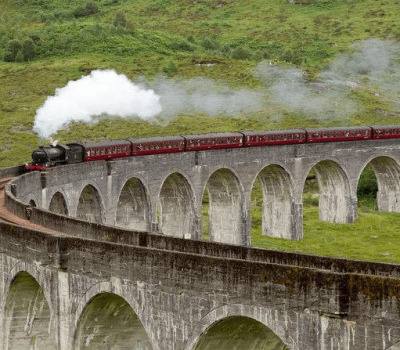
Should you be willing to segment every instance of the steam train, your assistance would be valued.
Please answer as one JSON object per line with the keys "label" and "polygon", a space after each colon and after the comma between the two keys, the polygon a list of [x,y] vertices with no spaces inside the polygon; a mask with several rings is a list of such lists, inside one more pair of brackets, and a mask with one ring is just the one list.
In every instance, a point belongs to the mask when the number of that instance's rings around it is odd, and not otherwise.
{"label": "steam train", "polygon": [[101,160],[107,160],[127,157],[167,153],[213,150],[246,147],[272,146],[290,144],[349,141],[372,139],[400,138],[400,125],[389,125],[385,126],[371,126],[303,129],[256,131],[176,136],[171,136],[144,138],[136,138],[86,143],[75,142],[64,145],[41,146],[32,153],[32,162],[26,165],[26,170],[43,170],[60,165]]}

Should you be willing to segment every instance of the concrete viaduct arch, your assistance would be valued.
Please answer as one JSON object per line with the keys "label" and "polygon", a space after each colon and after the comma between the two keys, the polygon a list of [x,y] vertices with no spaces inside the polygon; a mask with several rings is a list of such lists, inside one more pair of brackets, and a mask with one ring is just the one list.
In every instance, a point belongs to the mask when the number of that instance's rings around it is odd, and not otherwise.
{"label": "concrete viaduct arch", "polygon": [[70,215],[77,218],[77,210],[82,191],[89,185],[97,195],[100,209],[96,221],[136,230],[147,230],[177,237],[188,237],[202,239],[202,201],[205,189],[210,194],[209,227],[209,240],[218,242],[241,245],[251,245],[250,233],[251,217],[251,191],[257,178],[261,183],[263,194],[263,233],[271,236],[297,240],[303,238],[303,208],[302,197],[307,176],[314,168],[320,189],[320,219],[331,222],[344,223],[354,222],[357,218],[357,185],[362,171],[369,162],[375,171],[379,183],[378,204],[380,210],[400,212],[400,147],[397,140],[367,140],[354,142],[339,142],[221,150],[209,152],[190,152],[127,158],[114,161],[80,164],[51,169],[46,173],[39,175],[37,186],[33,186],[31,191],[18,195],[25,201],[34,198],[39,207],[48,208],[55,193],[60,192],[64,197]]}

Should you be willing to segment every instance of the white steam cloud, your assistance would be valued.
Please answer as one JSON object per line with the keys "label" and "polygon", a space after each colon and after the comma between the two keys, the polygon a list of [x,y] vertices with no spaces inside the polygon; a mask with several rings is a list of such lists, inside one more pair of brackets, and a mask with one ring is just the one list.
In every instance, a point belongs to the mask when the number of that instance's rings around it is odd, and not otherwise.
{"label": "white steam cloud", "polygon": [[362,111],[362,107],[351,97],[351,90],[358,88],[367,89],[389,102],[400,103],[400,87],[398,83],[400,76],[400,64],[395,60],[399,57],[400,45],[397,43],[375,39],[369,39],[352,45],[352,54],[342,55],[333,61],[329,69],[320,73],[316,82],[308,82],[306,74],[299,69],[295,68],[279,67],[263,62],[258,65],[255,71],[255,77],[265,83],[270,95],[269,102],[275,104],[283,106],[293,111],[315,116],[320,119],[333,117],[338,118],[345,117],[353,113]]}
{"label": "white steam cloud", "polygon": [[225,84],[218,84],[211,79],[203,78],[195,78],[188,80],[181,80],[160,78],[150,85],[161,97],[160,101],[162,106],[164,116],[171,117],[183,113],[191,113],[195,112],[205,114],[209,116],[222,115],[227,115],[232,116],[241,113],[248,113],[257,111],[261,109],[263,99],[265,99],[264,94],[259,91],[251,91],[243,89],[232,89]]}
{"label": "white steam cloud", "polygon": [[259,63],[254,72],[254,77],[262,82],[264,86],[257,90],[233,89],[224,84],[205,78],[195,78],[188,80],[169,79],[162,77],[151,82],[141,77],[136,85],[126,77],[111,70],[93,72],[76,81],[71,81],[63,88],[57,89],[54,96],[48,98],[42,107],[37,110],[33,129],[42,137],[47,137],[57,132],[73,121],[92,122],[94,116],[113,116],[151,118],[157,116],[169,118],[181,114],[203,113],[210,116],[247,114],[259,111],[269,106],[277,105],[289,110],[318,118],[342,118],[357,112],[362,112],[362,108],[352,94],[352,90],[360,88],[369,90],[384,101],[399,106],[400,98],[400,66],[399,62],[400,44],[393,42],[370,39],[355,44],[352,48],[352,53],[339,56],[326,71],[321,72],[315,81],[309,82],[306,74],[301,69],[276,66],[266,62]]}
{"label": "white steam cloud", "polygon": [[149,118],[161,112],[160,97],[155,94],[153,90],[145,90],[132,83],[126,76],[118,74],[112,70],[106,70],[104,71],[93,71],[89,76],[85,76],[76,81],[71,81],[63,88],[56,89],[55,96],[48,97],[43,106],[38,109],[36,115],[33,130],[39,134],[39,136],[45,138],[60,130],[72,121],[92,122],[94,116],[104,115],[104,114],[123,117],[136,116],[143,118]]}

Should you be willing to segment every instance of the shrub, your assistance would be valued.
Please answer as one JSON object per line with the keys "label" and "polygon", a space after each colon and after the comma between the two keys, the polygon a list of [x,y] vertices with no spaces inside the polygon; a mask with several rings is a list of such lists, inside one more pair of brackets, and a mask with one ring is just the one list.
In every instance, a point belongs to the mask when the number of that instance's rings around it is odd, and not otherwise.
{"label": "shrub", "polygon": [[210,50],[217,50],[220,46],[219,40],[210,38],[205,38],[201,43],[201,44],[205,49]]}
{"label": "shrub", "polygon": [[14,57],[11,51],[5,51],[3,54],[3,60],[6,62],[13,62],[15,58],[15,55]]}
{"label": "shrub", "polygon": [[16,56],[15,58],[15,62],[24,62],[24,57],[22,51],[19,51]]}
{"label": "shrub", "polygon": [[7,44],[5,50],[11,52],[14,58],[14,60],[17,54],[21,49],[21,43],[16,39],[11,39]]}
{"label": "shrub", "polygon": [[248,48],[246,47],[237,47],[232,51],[231,56],[234,59],[248,60],[252,58],[252,54]]}
{"label": "shrub", "polygon": [[173,61],[170,61],[167,66],[166,65],[163,69],[163,72],[169,76],[173,76],[177,73],[178,69],[176,65]]}
{"label": "shrub", "polygon": [[8,41],[5,47],[3,56],[3,60],[7,62],[14,62],[18,53],[21,49],[21,44],[17,39],[13,39]]}
{"label": "shrub", "polygon": [[21,52],[25,61],[29,61],[34,58],[35,54],[35,45],[32,39],[28,37],[24,39],[22,43]]}
{"label": "shrub", "polygon": [[125,13],[122,11],[120,10],[116,12],[114,21],[113,22],[114,26],[120,26],[125,27],[127,23],[126,16],[125,18]]}
{"label": "shrub", "polygon": [[77,7],[73,12],[74,17],[79,18],[77,17],[81,17],[88,16],[94,14],[98,12],[98,6],[95,2],[91,1],[89,1],[83,6]]}
{"label": "shrub", "polygon": [[177,40],[171,44],[171,48],[176,51],[184,51],[193,52],[194,50],[194,49],[193,45],[189,42],[185,40]]}

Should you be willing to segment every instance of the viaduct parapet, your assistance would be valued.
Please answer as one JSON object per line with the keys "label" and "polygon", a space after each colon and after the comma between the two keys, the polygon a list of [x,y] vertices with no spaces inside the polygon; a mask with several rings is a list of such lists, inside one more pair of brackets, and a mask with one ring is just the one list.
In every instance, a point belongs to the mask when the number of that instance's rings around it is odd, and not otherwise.
{"label": "viaduct parapet", "polygon": [[[6,189],[6,202],[9,209],[32,221],[63,232],[59,235],[30,230],[0,222],[0,323],[1,345],[3,349],[119,349],[192,350],[211,349],[213,331],[220,326],[229,328],[239,324],[243,331],[240,338],[222,340],[228,350],[231,340],[247,349],[259,349],[260,326],[270,332],[264,343],[284,344],[291,349],[356,349],[397,350],[400,339],[400,265],[344,260],[250,248],[250,192],[258,177],[264,192],[264,233],[297,240],[302,238],[302,192],[307,177],[314,168],[320,187],[320,218],[334,222],[353,222],[356,218],[358,178],[367,164],[372,164],[379,182],[378,202],[381,209],[398,212],[399,146],[395,141],[378,141],[303,145],[176,154],[124,159],[119,161],[90,163],[52,169],[45,173],[34,172],[15,178]],[[201,242],[201,203],[207,187],[210,204],[210,242]]]}

